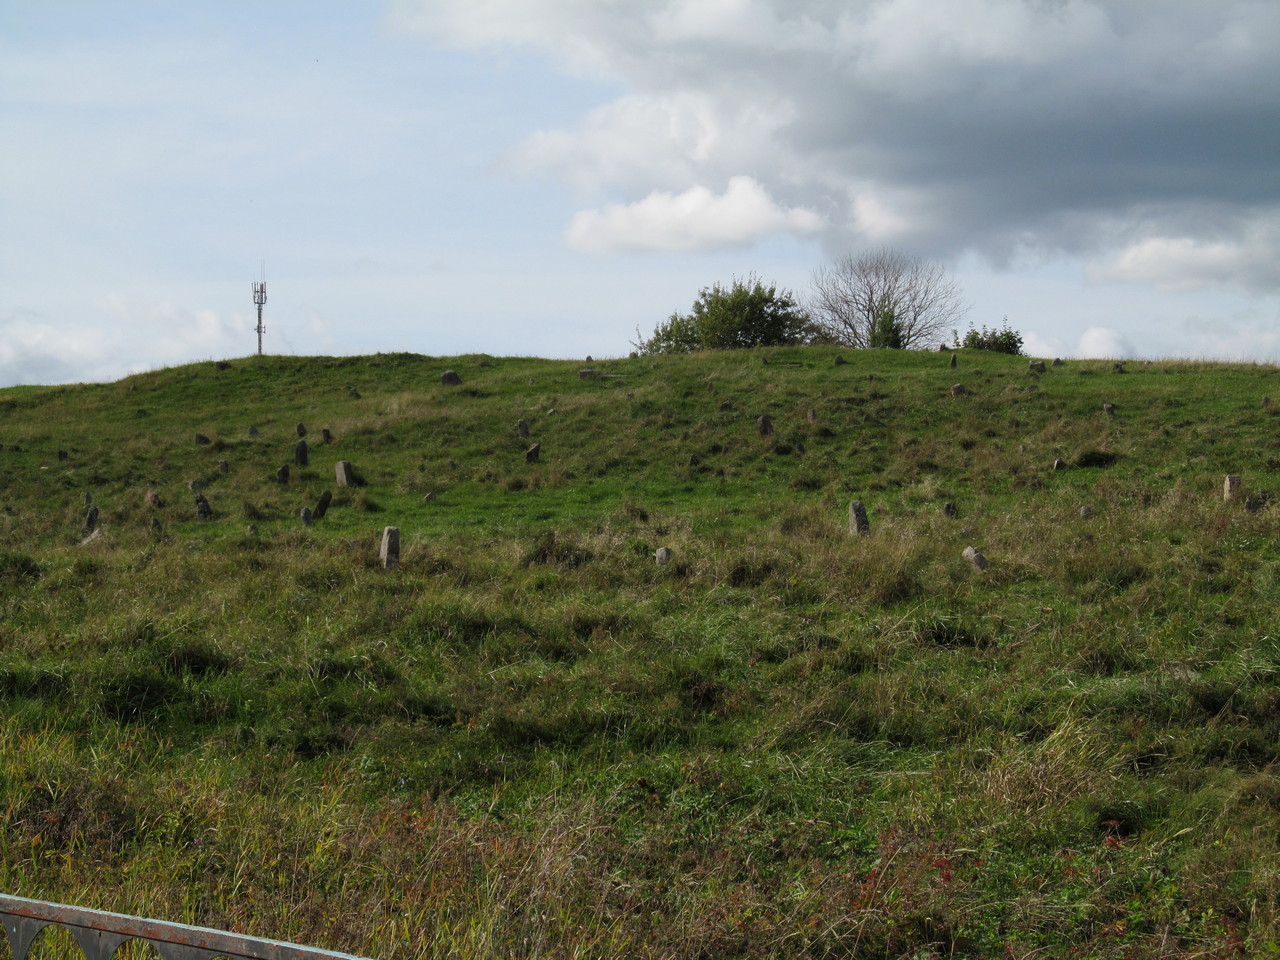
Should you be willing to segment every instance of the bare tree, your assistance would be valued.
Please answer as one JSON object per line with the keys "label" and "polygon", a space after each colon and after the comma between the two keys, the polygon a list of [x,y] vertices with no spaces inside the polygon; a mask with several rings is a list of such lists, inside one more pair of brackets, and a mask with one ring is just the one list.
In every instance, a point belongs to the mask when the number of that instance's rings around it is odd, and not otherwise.
{"label": "bare tree", "polygon": [[813,321],[826,339],[855,348],[885,346],[918,349],[935,345],[968,312],[958,284],[947,276],[943,267],[889,248],[857,255],[849,254],[817,269],[812,278],[813,291],[809,308]]}

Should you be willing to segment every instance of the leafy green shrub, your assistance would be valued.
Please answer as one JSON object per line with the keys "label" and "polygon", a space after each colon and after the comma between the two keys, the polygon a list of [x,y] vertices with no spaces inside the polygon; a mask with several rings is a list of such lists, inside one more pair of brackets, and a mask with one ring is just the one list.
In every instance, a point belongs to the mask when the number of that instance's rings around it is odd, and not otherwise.
{"label": "leafy green shrub", "polygon": [[954,347],[961,348],[979,349],[1014,355],[1023,355],[1023,338],[1020,332],[1010,327],[1006,318],[1001,328],[988,329],[985,325],[979,330],[971,325],[962,339],[958,332],[954,332]]}
{"label": "leafy green shrub", "polygon": [[754,274],[744,279],[736,278],[728,289],[718,283],[702,290],[687,315],[675,313],[663,324],[659,324],[650,338],[637,341],[633,345],[641,354],[687,353],[700,350],[749,348],[759,346],[784,346],[808,342],[814,335],[809,316],[790,291],[779,292],[774,284],[766,287]]}

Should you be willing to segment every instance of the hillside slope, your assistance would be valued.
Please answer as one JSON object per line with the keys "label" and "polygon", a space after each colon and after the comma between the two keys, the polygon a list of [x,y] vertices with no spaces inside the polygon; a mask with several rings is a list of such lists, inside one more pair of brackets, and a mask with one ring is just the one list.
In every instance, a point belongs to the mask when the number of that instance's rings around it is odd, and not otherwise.
{"label": "hillside slope", "polygon": [[[1195,956],[1276,951],[1280,827],[1277,550],[1280,378],[1271,366],[1073,362],[1035,374],[1022,357],[865,351],[800,348],[577,363],[497,357],[250,358],[157,371],[105,385],[0,390],[0,890],[239,930],[375,956]],[[377,548],[385,525],[400,529],[401,564],[383,570]],[[850,535],[850,501],[865,505],[869,534]],[[299,517],[328,490],[331,507],[308,526]],[[359,485],[336,486],[336,462],[351,463]],[[972,545],[990,564],[980,571],[961,554]],[[309,462],[295,461],[301,423]]]}

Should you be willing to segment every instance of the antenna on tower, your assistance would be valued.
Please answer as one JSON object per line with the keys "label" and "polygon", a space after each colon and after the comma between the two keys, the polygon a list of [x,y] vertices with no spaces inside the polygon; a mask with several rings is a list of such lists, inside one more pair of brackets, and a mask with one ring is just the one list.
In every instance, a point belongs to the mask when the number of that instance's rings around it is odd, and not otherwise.
{"label": "antenna on tower", "polygon": [[263,337],[265,330],[263,319],[263,307],[267,299],[265,276],[265,260],[261,267],[261,282],[253,282],[253,298],[257,308],[257,331],[258,348],[257,352],[260,357],[263,352]]}

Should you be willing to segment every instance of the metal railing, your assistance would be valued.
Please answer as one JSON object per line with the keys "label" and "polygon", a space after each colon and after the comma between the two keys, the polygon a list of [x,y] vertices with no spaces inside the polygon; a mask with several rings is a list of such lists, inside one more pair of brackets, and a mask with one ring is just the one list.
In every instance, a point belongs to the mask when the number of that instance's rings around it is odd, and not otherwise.
{"label": "metal railing", "polygon": [[0,894],[0,916],[11,950],[12,960],[26,960],[30,948],[40,931],[50,926],[68,930],[88,960],[109,960],[118,948],[127,941],[138,940],[152,944],[164,960],[209,960],[218,956],[235,960],[364,960],[351,955],[279,941],[266,940],[208,928],[142,918]]}

